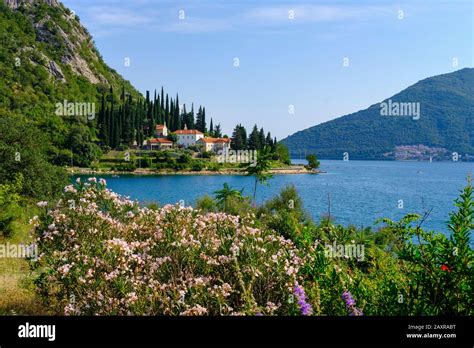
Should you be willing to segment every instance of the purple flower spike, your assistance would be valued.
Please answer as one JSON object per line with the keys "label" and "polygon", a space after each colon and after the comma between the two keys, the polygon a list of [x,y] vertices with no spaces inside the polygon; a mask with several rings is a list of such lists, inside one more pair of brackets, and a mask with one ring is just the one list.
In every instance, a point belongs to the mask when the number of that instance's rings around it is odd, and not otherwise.
{"label": "purple flower spike", "polygon": [[362,310],[361,310],[355,306],[357,304],[349,291],[345,291],[342,295],[342,298],[345,302],[346,307],[349,311],[349,315],[352,316],[362,316],[363,314]]}
{"label": "purple flower spike", "polygon": [[312,308],[310,304],[306,302],[306,296],[304,290],[300,285],[296,285],[294,289],[294,294],[298,301],[298,304],[300,308],[300,313],[304,316],[310,316],[313,312]]}
{"label": "purple flower spike", "polygon": [[355,305],[355,301],[352,296],[350,292],[349,291],[345,291],[342,295],[342,299],[346,302],[346,307],[348,308]]}

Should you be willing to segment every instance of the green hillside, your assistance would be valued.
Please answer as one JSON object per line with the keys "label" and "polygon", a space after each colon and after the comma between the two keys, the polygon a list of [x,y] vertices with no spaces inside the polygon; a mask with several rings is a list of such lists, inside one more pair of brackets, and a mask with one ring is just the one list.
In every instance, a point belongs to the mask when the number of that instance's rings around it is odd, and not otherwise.
{"label": "green hillside", "polygon": [[28,120],[30,126],[49,140],[48,154],[52,163],[62,164],[62,159],[70,157],[71,151],[89,153],[91,158],[99,155],[101,149],[96,145],[97,135],[96,123],[84,117],[69,117],[56,114],[56,103],[70,102],[79,103],[94,103],[99,106],[100,96],[111,88],[119,92],[123,87],[136,98],[140,94],[115,71],[106,65],[94,45],[93,39],[76,16],[56,0],[29,1],[25,0],[1,0],[0,5],[0,101],[0,115],[4,117],[13,115]]}
{"label": "green hillside", "polygon": [[448,158],[452,152],[459,152],[464,160],[474,154],[474,69],[466,68],[455,72],[436,76],[422,80],[382,102],[388,101],[404,103],[409,102],[419,103],[420,109],[420,118],[407,116],[381,116],[381,104],[375,104],[366,109],[298,132],[282,140],[289,148],[293,156],[298,156],[302,152],[315,152],[320,158],[331,159],[341,159],[346,151],[352,159],[395,159],[396,147],[422,145],[432,148],[437,148],[433,152],[440,160]]}

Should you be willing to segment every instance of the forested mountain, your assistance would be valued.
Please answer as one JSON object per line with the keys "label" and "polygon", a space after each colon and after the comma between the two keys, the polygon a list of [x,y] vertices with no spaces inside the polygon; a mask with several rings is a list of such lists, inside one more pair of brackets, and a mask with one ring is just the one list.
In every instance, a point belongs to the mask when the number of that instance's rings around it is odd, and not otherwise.
{"label": "forested mountain", "polygon": [[[192,106],[186,112],[186,104],[180,104],[178,94],[174,99],[162,90],[143,96],[127,81],[105,63],[97,49],[91,36],[81,24],[78,17],[57,0],[0,0],[0,163],[0,184],[7,182],[22,183],[22,195],[40,198],[52,197],[68,180],[63,166],[88,166],[110,148],[121,149],[140,144],[154,133],[156,124],[165,122],[172,131],[185,126],[207,132],[205,108]],[[214,125],[211,119],[210,135],[221,134],[220,124]]]}
{"label": "forested mountain", "polygon": [[[342,159],[344,152],[348,153],[350,159],[398,159],[397,152],[406,152],[411,150],[416,154],[432,153],[440,159],[448,159],[452,152],[460,153],[462,159],[469,159],[474,153],[474,69],[466,68],[455,72],[436,76],[422,80],[381,103],[372,105],[367,109],[300,131],[282,140],[288,147],[292,155],[298,157],[303,153],[316,153],[320,158],[333,159]],[[394,107],[398,103],[419,103],[419,115],[398,116]],[[393,113],[384,115],[382,106],[392,106]]]}
{"label": "forested mountain", "polygon": [[[166,123],[172,132],[185,126],[207,132],[205,107],[198,106],[195,113],[193,105],[186,110],[186,105],[180,103],[178,94],[175,98],[169,96],[163,90],[143,96],[127,81],[105,63],[97,49],[91,36],[81,24],[78,17],[57,0],[0,0],[0,116],[12,118],[13,122],[27,122],[29,128],[42,137],[47,146],[47,156],[49,161],[57,165],[75,165],[86,166],[109,148],[126,148],[135,144],[140,145],[148,137],[153,136],[156,123]],[[15,149],[8,146],[9,154],[22,151],[21,146]],[[214,125],[210,125],[220,133],[220,125]]]}

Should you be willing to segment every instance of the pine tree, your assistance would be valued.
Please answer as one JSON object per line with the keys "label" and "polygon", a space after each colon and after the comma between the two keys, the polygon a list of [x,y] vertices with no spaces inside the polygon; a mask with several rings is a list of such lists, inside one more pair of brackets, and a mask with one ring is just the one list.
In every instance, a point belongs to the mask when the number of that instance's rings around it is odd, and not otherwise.
{"label": "pine tree", "polygon": [[260,150],[261,146],[260,145],[260,138],[258,128],[255,124],[250,135],[249,134],[248,147],[251,150]]}
{"label": "pine tree", "polygon": [[242,127],[241,125],[237,125],[234,129],[231,139],[232,139],[231,144],[232,149],[237,150],[243,150],[244,148],[244,143],[243,141],[241,129]]}
{"label": "pine tree", "polygon": [[267,135],[265,142],[266,146],[269,146],[271,149],[273,146],[273,142],[270,132],[268,132]]}
{"label": "pine tree", "polygon": [[209,133],[211,137],[214,136],[214,130],[212,117],[210,123]]}
{"label": "pine tree", "polygon": [[247,132],[246,128],[241,125],[240,124],[241,130],[241,135],[243,143],[243,149],[248,149],[248,143],[249,141],[247,136]]}

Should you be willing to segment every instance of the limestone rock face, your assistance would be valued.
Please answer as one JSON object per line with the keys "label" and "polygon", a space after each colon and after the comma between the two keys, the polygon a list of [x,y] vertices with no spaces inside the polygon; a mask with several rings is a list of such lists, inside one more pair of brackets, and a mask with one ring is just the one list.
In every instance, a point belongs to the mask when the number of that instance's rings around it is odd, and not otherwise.
{"label": "limestone rock face", "polygon": [[[94,46],[92,37],[88,32],[79,22],[72,12],[67,9],[59,0],[3,0],[8,7],[13,10],[17,10],[22,6],[26,7],[31,21],[36,32],[36,37],[37,41],[46,43],[54,47],[60,47],[60,58],[55,60],[46,56],[50,53],[39,52],[46,62],[44,65],[50,75],[60,82],[67,82],[61,66],[69,66],[72,72],[78,76],[84,77],[90,82],[94,84],[102,84],[109,85],[108,79],[97,71],[94,62],[99,62],[99,55]],[[60,12],[63,20],[69,23],[67,33],[50,15],[46,15],[42,18],[38,19],[34,15],[35,11],[35,7],[42,3],[54,7]],[[87,47],[86,52],[86,56],[84,53],[84,46]],[[36,47],[28,48],[37,51]]]}
{"label": "limestone rock face", "polygon": [[[4,0],[7,6],[11,8],[12,9],[16,9],[23,4],[29,4],[29,5],[33,4],[39,0]],[[59,6],[59,2],[56,0],[40,0],[51,6]]]}

